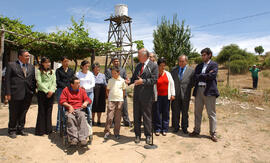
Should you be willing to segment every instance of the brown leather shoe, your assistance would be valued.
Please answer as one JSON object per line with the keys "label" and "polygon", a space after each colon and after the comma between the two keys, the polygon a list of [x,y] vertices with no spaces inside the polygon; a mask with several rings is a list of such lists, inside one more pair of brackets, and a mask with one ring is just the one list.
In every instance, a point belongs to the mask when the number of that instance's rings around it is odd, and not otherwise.
{"label": "brown leather shoe", "polygon": [[192,137],[198,137],[199,135],[200,134],[194,131],[191,133],[189,133],[189,136]]}
{"label": "brown leather shoe", "polygon": [[212,134],[214,135],[211,135],[211,139],[213,142],[217,142],[218,140],[216,134]]}

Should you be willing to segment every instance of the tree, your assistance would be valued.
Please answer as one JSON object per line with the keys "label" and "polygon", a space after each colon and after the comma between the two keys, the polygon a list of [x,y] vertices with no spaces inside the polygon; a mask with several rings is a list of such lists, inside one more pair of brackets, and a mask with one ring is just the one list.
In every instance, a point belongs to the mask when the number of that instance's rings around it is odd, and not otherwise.
{"label": "tree", "polygon": [[264,51],[264,50],[262,46],[258,46],[254,48],[255,52],[259,54],[260,56]]}
{"label": "tree", "polygon": [[245,73],[248,71],[248,67],[253,64],[257,61],[257,57],[253,54],[248,52],[247,51],[240,48],[239,47],[239,46],[235,44],[230,44],[232,45],[224,46],[216,58],[216,61],[220,64],[225,64],[226,68],[227,66],[233,74],[238,74]]}
{"label": "tree", "polygon": [[139,50],[143,48],[144,48],[144,44],[143,40],[135,40],[137,41],[132,42],[136,44],[137,50]]}
{"label": "tree", "polygon": [[175,66],[178,57],[183,54],[189,56],[192,51],[192,47],[190,41],[191,36],[191,32],[189,26],[185,26],[185,24],[184,20],[180,23],[177,17],[177,15],[174,15],[172,23],[165,17],[162,17],[161,22],[154,31],[153,35],[154,39],[154,50],[156,54],[160,57],[164,57],[167,61],[167,65],[168,65],[170,69]]}
{"label": "tree", "polygon": [[[69,30],[64,30],[53,33],[49,33],[35,32],[32,31],[33,25],[28,26],[23,24],[17,19],[12,20],[6,17],[0,17],[0,23],[5,25],[7,31],[8,30],[16,33],[20,35],[9,34],[11,33],[5,33],[6,39],[12,42],[5,42],[5,50],[13,49],[16,50],[21,48],[25,48],[29,50],[32,55],[37,56],[44,56],[48,57],[53,61],[59,61],[62,56],[66,56],[75,62],[75,72],[77,67],[77,60],[86,58],[91,56],[92,60],[91,61],[92,63],[94,58],[93,56],[107,53],[115,50],[117,48],[110,43],[103,43],[98,40],[94,38],[89,37],[89,32],[84,26],[84,16],[77,22],[71,17],[72,26],[67,29]],[[26,36],[28,37],[22,37],[22,35]]]}

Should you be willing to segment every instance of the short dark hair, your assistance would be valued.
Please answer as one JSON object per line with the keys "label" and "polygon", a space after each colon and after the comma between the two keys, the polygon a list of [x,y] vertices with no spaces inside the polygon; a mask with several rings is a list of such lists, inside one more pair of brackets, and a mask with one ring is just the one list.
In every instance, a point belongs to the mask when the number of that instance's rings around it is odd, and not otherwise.
{"label": "short dark hair", "polygon": [[113,66],[111,69],[111,71],[115,71],[119,73],[120,71],[121,70],[117,67]]}
{"label": "short dark hair", "polygon": [[162,57],[158,59],[157,64],[160,65],[162,63],[166,64],[166,60]]}
{"label": "short dark hair", "polygon": [[75,79],[76,80],[79,80],[79,78],[75,76],[73,76],[70,80],[70,84],[74,84]]}
{"label": "short dark hair", "polygon": [[81,65],[81,69],[84,65],[89,64],[90,64],[90,62],[86,60],[84,60],[82,61],[80,67]]}
{"label": "short dark hair", "polygon": [[120,59],[116,56],[114,56],[115,57],[112,57],[111,61],[114,62],[112,61],[118,60]]}
{"label": "short dark hair", "polygon": [[100,65],[97,61],[96,63],[92,64],[91,68],[93,71],[95,67],[100,67]]}
{"label": "short dark hair", "polygon": [[60,60],[63,61],[66,59],[68,59],[68,57],[66,56],[61,56]]}
{"label": "short dark hair", "polygon": [[206,53],[208,56],[211,55],[210,58],[211,60],[212,56],[212,52],[210,48],[204,48],[201,52],[201,54]]}
{"label": "short dark hair", "polygon": [[24,53],[29,51],[25,49],[21,49],[19,50],[18,51],[18,56],[22,56],[23,54]]}

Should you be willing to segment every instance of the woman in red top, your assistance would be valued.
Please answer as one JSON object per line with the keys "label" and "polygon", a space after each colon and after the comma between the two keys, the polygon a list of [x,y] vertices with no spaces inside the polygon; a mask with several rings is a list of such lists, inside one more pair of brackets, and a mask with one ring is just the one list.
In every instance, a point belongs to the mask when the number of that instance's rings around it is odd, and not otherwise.
{"label": "woman in red top", "polygon": [[159,136],[161,132],[164,137],[168,131],[169,125],[169,116],[170,100],[174,100],[175,94],[174,82],[171,75],[168,71],[165,71],[166,62],[165,59],[161,58],[162,59],[158,59],[159,76],[156,86],[155,84],[155,89],[157,97],[156,100],[157,100],[156,105],[154,112],[154,124],[155,132],[156,136]]}

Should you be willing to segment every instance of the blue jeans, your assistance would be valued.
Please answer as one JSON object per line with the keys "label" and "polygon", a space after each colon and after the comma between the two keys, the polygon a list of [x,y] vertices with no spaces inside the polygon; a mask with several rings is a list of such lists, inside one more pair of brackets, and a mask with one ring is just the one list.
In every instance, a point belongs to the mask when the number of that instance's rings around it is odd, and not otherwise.
{"label": "blue jeans", "polygon": [[63,89],[61,88],[57,88],[56,93],[56,97],[58,105],[57,119],[56,130],[57,131],[59,131],[60,125],[59,127],[60,123],[60,112],[62,108],[62,104],[61,106],[59,102],[60,102],[60,97],[62,93]]}
{"label": "blue jeans", "polygon": [[154,110],[154,126],[155,132],[168,132],[169,124],[169,116],[170,100],[168,100],[168,96],[158,96],[157,102],[153,103],[156,104],[156,108]]}
{"label": "blue jeans", "polygon": [[88,122],[90,125],[91,127],[92,125],[92,108],[94,97],[94,93],[92,92],[87,92],[87,96],[91,99],[91,105],[90,103],[87,107],[88,117]]}

